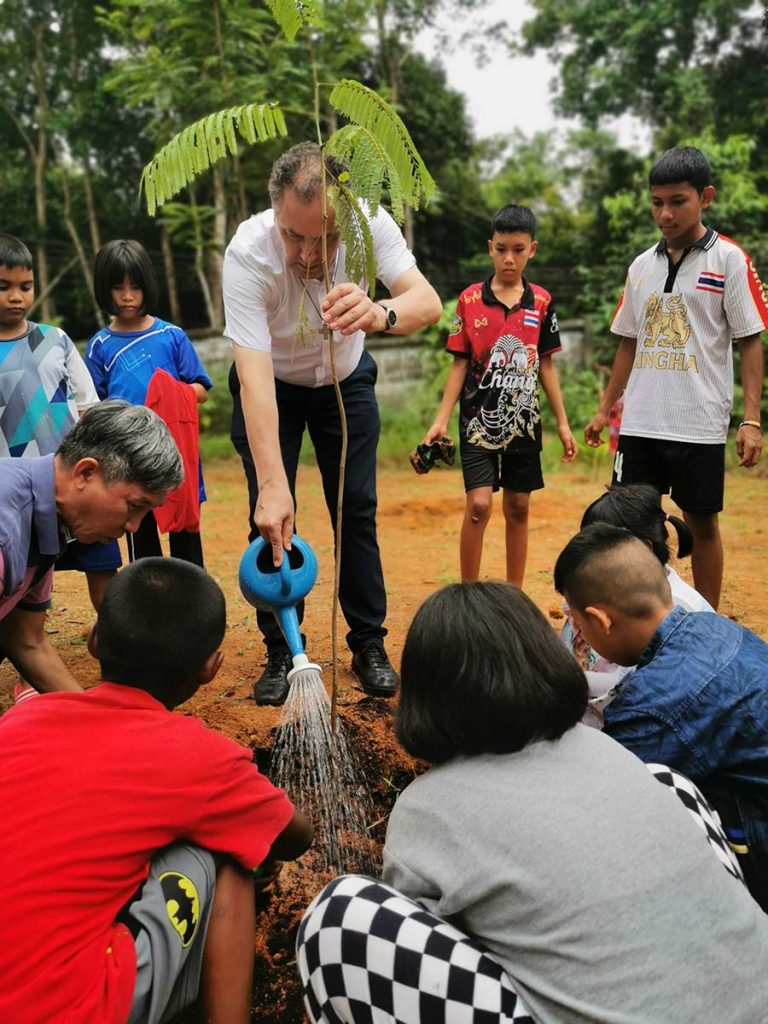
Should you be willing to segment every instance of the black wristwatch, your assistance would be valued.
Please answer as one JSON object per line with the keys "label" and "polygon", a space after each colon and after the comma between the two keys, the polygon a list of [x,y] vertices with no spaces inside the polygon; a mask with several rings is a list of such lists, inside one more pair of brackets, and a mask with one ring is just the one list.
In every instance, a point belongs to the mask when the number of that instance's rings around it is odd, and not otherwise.
{"label": "black wristwatch", "polygon": [[385,311],[386,319],[386,325],[384,329],[385,333],[395,328],[397,321],[397,315],[395,310],[383,303],[379,302],[378,305]]}

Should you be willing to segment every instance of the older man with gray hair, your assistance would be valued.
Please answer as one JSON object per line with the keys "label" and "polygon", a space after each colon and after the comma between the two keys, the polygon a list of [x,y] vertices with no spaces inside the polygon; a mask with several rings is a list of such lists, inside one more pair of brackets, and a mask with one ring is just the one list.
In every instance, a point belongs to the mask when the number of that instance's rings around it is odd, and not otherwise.
{"label": "older man with gray hair", "polygon": [[50,606],[54,564],[69,541],[103,542],[136,530],[145,513],[163,503],[169,491],[179,486],[183,478],[182,459],[165,423],[149,409],[119,401],[106,401],[86,412],[53,454],[33,459],[0,459],[0,660],[6,657],[37,691],[81,690],[45,634],[46,611]]}

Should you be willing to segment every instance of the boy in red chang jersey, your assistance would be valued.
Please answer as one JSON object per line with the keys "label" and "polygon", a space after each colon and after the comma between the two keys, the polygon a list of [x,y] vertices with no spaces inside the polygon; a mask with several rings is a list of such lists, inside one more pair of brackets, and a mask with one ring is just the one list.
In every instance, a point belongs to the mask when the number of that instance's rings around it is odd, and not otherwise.
{"label": "boy in red chang jersey", "polygon": [[526,563],[530,493],[543,487],[540,453],[542,445],[538,389],[540,382],[552,407],[564,453],[563,462],[571,462],[578,454],[563,404],[556,368],[550,357],[561,348],[557,319],[550,293],[523,277],[527,264],[537,251],[535,214],[527,207],[511,204],[498,211],[493,218],[488,248],[495,270],[484,282],[474,284],[462,291],[446,348],[454,358],[438,413],[423,442],[428,444],[445,435],[454,404],[460,399],[460,449],[467,504],[460,537],[460,565],[462,581],[476,581],[480,570],[484,533],[491,514],[494,491],[502,489],[506,532],[506,574],[509,581],[521,587]]}
{"label": "boy in red chang jersey", "polygon": [[255,768],[251,751],[173,709],[214,678],[221,665],[227,608],[220,588],[201,568],[180,559],[149,558],[135,561],[109,583],[98,616],[95,641],[104,682],[84,692],[45,693],[12,707],[0,718],[0,767],[13,782],[4,795],[0,858],[5,908],[0,921],[0,1021],[19,1024],[161,1024],[194,1002],[199,987],[208,1024],[249,1024],[255,931],[254,878],[271,879],[282,860],[297,858],[309,845],[312,831],[304,815]]}

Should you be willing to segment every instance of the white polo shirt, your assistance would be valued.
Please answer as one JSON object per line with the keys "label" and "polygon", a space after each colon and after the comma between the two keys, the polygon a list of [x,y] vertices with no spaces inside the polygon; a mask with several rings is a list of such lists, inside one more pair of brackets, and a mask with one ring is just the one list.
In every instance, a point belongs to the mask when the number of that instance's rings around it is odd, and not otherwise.
{"label": "white polo shirt", "polygon": [[722,445],[726,440],[733,395],[732,340],[755,335],[768,327],[768,308],[761,284],[748,254],[731,240],[711,230],[686,251],[676,268],[670,265],[664,240],[637,257],[629,269],[624,292],[610,329],[614,334],[636,339],[635,359],[625,394],[621,433],[633,436]]}
{"label": "white polo shirt", "polygon": [[[224,334],[237,345],[271,353],[275,377],[285,382],[311,387],[319,387],[333,383],[328,343],[322,337],[321,303],[326,291],[321,280],[306,281],[287,265],[273,210],[268,209],[241,223],[226,251],[223,272],[223,292],[226,322]],[[416,264],[394,219],[380,207],[376,216],[369,221],[373,241],[378,277],[389,290],[400,275]],[[334,333],[335,357],[339,379],[343,380],[355,370],[362,356],[365,334],[361,331],[346,337]],[[333,284],[349,281],[345,268],[345,247],[342,242],[330,271]]]}

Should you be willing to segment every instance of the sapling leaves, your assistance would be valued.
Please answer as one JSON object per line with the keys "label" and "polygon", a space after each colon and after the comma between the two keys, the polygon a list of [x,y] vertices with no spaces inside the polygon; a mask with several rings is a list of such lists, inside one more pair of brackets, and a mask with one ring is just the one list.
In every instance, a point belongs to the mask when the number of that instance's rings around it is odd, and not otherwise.
{"label": "sapling leaves", "polygon": [[157,209],[220,159],[237,152],[237,132],[249,143],[261,142],[287,134],[285,122],[281,112],[272,104],[246,104],[211,114],[187,127],[162,148],[145,167],[141,179],[141,186],[145,193],[148,211],[152,216]]}
{"label": "sapling leaves", "polygon": [[[398,193],[397,201],[417,208],[435,192],[436,186],[415,146],[405,125],[394,109],[374,91],[356,81],[345,79],[335,85],[330,95],[330,103],[341,114],[364,131],[356,134],[342,129],[332,135],[327,144],[329,152],[337,153],[336,145],[341,147],[350,163],[355,162],[355,169],[349,168],[357,192],[359,190],[354,170],[363,175],[363,184],[387,178],[391,189],[394,182]],[[364,147],[359,161],[355,161],[354,145]]]}
{"label": "sapling leaves", "polygon": [[370,227],[357,196],[342,183],[329,186],[329,199],[335,214],[335,224],[346,247],[345,271],[350,281],[363,281],[372,298],[375,291],[376,275],[376,264]]}
{"label": "sapling leaves", "polygon": [[302,25],[319,26],[319,4],[314,0],[265,0],[266,4],[288,41],[292,42]]}

